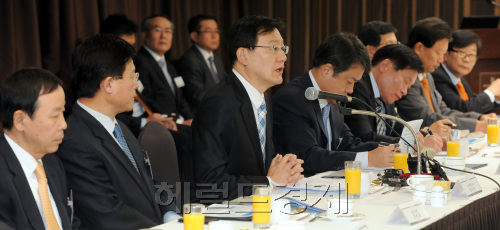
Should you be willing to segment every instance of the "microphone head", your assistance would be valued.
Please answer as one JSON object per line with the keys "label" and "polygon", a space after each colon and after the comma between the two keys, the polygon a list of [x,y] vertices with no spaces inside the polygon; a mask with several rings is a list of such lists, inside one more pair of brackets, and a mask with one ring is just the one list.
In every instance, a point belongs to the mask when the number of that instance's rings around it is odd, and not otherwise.
{"label": "microphone head", "polygon": [[319,90],[313,87],[310,87],[306,89],[305,93],[305,97],[309,100],[314,100],[318,99],[319,91]]}

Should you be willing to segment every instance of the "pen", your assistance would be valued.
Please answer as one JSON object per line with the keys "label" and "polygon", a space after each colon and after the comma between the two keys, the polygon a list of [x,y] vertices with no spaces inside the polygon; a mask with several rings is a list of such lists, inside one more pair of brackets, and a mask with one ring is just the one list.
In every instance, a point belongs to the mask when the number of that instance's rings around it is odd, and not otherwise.
{"label": "pen", "polygon": [[452,127],[456,127],[457,125],[453,123],[451,124],[445,124],[448,126]]}
{"label": "pen", "polygon": [[428,128],[427,129],[428,133],[431,135],[433,135],[432,131]]}

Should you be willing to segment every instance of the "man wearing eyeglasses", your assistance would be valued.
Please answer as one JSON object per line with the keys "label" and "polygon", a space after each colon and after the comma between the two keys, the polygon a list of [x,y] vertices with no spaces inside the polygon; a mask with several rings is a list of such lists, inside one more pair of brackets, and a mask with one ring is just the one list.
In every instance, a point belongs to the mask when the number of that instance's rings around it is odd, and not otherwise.
{"label": "man wearing eyeglasses", "polygon": [[193,42],[193,46],[185,52],[177,63],[176,68],[185,81],[186,85],[183,89],[187,100],[190,105],[192,112],[196,113],[197,108],[201,102],[207,91],[224,78],[226,74],[222,60],[214,51],[218,49],[220,41],[220,32],[216,18],[212,16],[202,15],[196,15],[189,20],[188,25],[188,29],[191,41]]}
{"label": "man wearing eyeglasses", "polygon": [[492,110],[500,107],[498,101],[500,98],[500,78],[493,81],[489,87],[479,94],[475,94],[472,90],[468,82],[464,76],[467,76],[473,69],[482,48],[481,42],[477,34],[469,30],[457,30],[452,33],[452,40],[449,44],[447,53],[444,58],[444,62],[432,74],[437,89],[443,97],[443,99],[450,108],[465,112],[474,111],[480,113],[486,113]]}
{"label": "man wearing eyeglasses", "polygon": [[185,84],[182,77],[178,75],[173,65],[167,59],[165,55],[172,47],[172,43],[174,27],[173,23],[164,15],[154,15],[144,19],[141,24],[141,29],[145,40],[145,44],[138,52],[134,60],[137,70],[141,75],[141,81],[144,87],[142,94],[146,103],[151,106],[151,110],[170,117],[174,117],[178,126],[179,132],[188,132],[190,131],[181,125],[190,125],[192,121],[193,115],[181,89]]}
{"label": "man wearing eyeglasses", "polygon": [[[262,16],[248,16],[240,19],[234,24],[231,30],[229,40],[229,57],[233,64],[233,68],[230,74],[208,92],[199,108],[192,125],[193,133],[193,148],[196,182],[212,185],[219,189],[224,189],[224,193],[216,194],[217,198],[210,200],[205,197],[198,197],[203,202],[215,202],[234,198],[245,195],[251,195],[251,184],[265,184],[273,186],[280,186],[290,185],[302,178],[302,161],[292,154],[280,155],[275,153],[272,137],[273,129],[271,102],[266,90],[275,85],[282,83],[283,77],[284,64],[287,59],[288,47],[283,44],[284,41],[279,31],[284,26],[281,21]],[[210,192],[215,190],[209,186]]]}

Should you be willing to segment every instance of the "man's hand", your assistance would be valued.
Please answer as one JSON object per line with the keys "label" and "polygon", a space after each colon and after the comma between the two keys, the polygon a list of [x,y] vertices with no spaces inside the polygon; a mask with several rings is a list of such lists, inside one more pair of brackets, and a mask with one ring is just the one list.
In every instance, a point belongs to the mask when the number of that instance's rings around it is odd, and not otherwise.
{"label": "man's hand", "polygon": [[480,132],[487,133],[487,120],[480,120],[476,122],[475,132]]}
{"label": "man's hand", "polygon": [[181,123],[185,125],[191,126],[192,122],[193,119],[188,119],[190,120],[186,120]]}
{"label": "man's hand", "polygon": [[373,150],[368,152],[368,166],[371,167],[377,167],[381,168],[386,167],[390,167],[394,165],[394,146],[392,145],[388,145],[390,146],[379,147]]}
{"label": "man's hand", "polygon": [[493,81],[487,89],[488,90],[494,94],[496,100],[500,100],[500,79],[497,78],[497,79]]}
{"label": "man's hand", "polygon": [[302,165],[304,161],[300,159],[297,159],[296,155],[292,154],[287,154],[283,156],[279,153],[272,161],[267,175],[271,178],[272,181],[280,185],[287,186],[291,185],[295,183],[304,177],[301,173],[304,171]]}
{"label": "man's hand", "polygon": [[428,147],[433,149],[436,153],[441,151],[444,145],[441,137],[434,135],[428,135],[428,136],[424,138],[424,142],[423,147]]}
{"label": "man's hand", "polygon": [[451,129],[451,125],[454,123],[451,120],[447,119],[441,119],[443,120],[439,120],[430,125],[429,128],[434,134],[436,134],[441,137],[446,137],[446,131],[449,129]]}
{"label": "man's hand", "polygon": [[165,127],[172,130],[177,131],[177,126],[172,117],[162,117],[162,115],[158,113],[154,113],[147,117],[147,122],[154,121],[156,121],[160,123]]}
{"label": "man's hand", "polygon": [[496,118],[497,116],[497,114],[495,113],[491,113],[487,114],[484,114],[480,116],[480,120],[487,120],[489,118]]}

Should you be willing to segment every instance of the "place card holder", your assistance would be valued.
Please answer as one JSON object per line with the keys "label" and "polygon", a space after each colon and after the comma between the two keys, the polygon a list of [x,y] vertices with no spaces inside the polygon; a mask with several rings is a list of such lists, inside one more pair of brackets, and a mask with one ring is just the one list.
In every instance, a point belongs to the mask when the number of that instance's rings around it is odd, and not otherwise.
{"label": "place card holder", "polygon": [[482,190],[477,180],[477,178],[473,175],[469,174],[459,178],[455,184],[454,188],[452,190],[452,199],[455,198],[464,198],[471,197],[478,194],[482,192]]}
{"label": "place card holder", "polygon": [[398,206],[391,215],[387,223],[390,224],[407,224],[414,225],[425,221],[430,219],[430,217],[425,209],[424,204],[420,201],[411,201]]}

